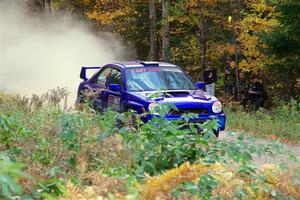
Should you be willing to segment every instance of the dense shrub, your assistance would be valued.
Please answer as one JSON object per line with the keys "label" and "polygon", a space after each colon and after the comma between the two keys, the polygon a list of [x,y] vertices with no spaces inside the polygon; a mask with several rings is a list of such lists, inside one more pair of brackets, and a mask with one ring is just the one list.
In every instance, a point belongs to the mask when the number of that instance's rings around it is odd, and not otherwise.
{"label": "dense shrub", "polygon": [[[84,107],[83,111],[75,111],[64,105],[67,93],[63,89],[58,89],[40,97],[25,98],[18,95],[0,94],[0,145],[1,153],[6,155],[11,161],[3,158],[0,162],[0,175],[11,181],[13,188],[6,187],[7,182],[0,182],[5,191],[1,190],[1,198],[19,198],[25,195],[29,198],[66,199],[95,199],[101,196],[107,198],[151,198],[155,196],[163,198],[184,198],[184,199],[220,197],[232,198],[257,197],[262,193],[256,188],[263,186],[263,194],[267,196],[286,196],[296,197],[294,187],[299,177],[288,171],[294,182],[283,180],[283,171],[276,171],[276,184],[270,183],[272,179],[268,179],[261,169],[257,169],[252,160],[253,155],[284,153],[278,144],[274,143],[263,146],[257,146],[253,138],[240,135],[233,141],[227,141],[217,140],[213,133],[217,121],[213,120],[200,124],[187,122],[194,115],[187,115],[180,121],[172,122],[164,119],[164,115],[172,106],[160,106],[152,110],[153,114],[159,113],[161,117],[155,117],[146,124],[141,122],[141,117],[130,111],[120,114],[108,109],[103,113],[98,113],[88,107]],[[289,189],[278,191],[279,182],[287,183]],[[203,134],[198,134],[200,128]],[[230,185],[225,185],[230,179]],[[228,194],[223,189],[230,190]],[[245,183],[243,187],[239,183]]]}
{"label": "dense shrub", "polygon": [[[212,120],[212,121],[201,125],[196,123],[192,124],[187,121],[193,116],[187,116],[181,121],[170,121],[165,119],[164,117],[160,117],[154,116],[152,120],[145,124],[141,122],[141,124],[134,131],[130,131],[126,128],[122,128],[120,132],[125,142],[127,142],[129,148],[133,147],[139,149],[136,152],[136,159],[138,163],[138,167],[136,171],[137,175],[143,175],[145,171],[150,174],[156,174],[161,172],[161,171],[175,167],[186,161],[194,162],[198,157],[203,157],[208,146],[208,141],[213,138],[215,141],[216,139],[211,128],[216,128],[217,124],[216,120]],[[162,106],[154,111],[153,112],[158,113],[162,116],[171,108],[168,106]],[[200,128],[204,130],[202,135],[200,133]]]}
{"label": "dense shrub", "polygon": [[19,197],[23,194],[24,188],[17,181],[21,179],[19,178],[30,178],[29,176],[22,171],[23,165],[19,163],[12,162],[8,157],[2,154],[0,160],[0,193],[2,197],[9,199],[15,199]]}
{"label": "dense shrub", "polygon": [[19,163],[23,163],[24,171],[31,175],[36,179],[29,182],[24,182],[24,185],[30,189],[22,191],[35,198],[56,198],[65,192],[65,185],[69,179],[74,183],[86,185],[94,183],[94,177],[87,174],[100,174],[117,175],[123,175],[130,171],[134,162],[131,158],[131,152],[127,149],[123,148],[121,138],[116,134],[118,130],[115,125],[118,116],[115,112],[109,111],[105,114],[100,116],[88,108],[83,112],[75,111],[63,105],[61,100],[65,100],[67,93],[63,90],[54,90],[40,97],[34,95],[32,98],[26,98],[18,95],[4,94],[0,93],[0,148],[2,153],[6,153],[10,158]]}

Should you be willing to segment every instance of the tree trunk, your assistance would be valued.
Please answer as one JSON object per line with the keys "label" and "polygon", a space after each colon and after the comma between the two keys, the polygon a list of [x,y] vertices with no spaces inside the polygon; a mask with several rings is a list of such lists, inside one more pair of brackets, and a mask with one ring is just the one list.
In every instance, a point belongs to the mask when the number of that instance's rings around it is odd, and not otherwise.
{"label": "tree trunk", "polygon": [[237,0],[237,11],[235,12],[235,16],[233,20],[232,28],[233,34],[233,40],[235,51],[235,74],[237,94],[237,99],[240,100],[240,92],[239,83],[239,79],[238,72],[239,74],[238,63],[238,59],[239,49],[240,49],[239,45],[237,41],[238,34],[235,25],[236,21],[238,21],[240,17],[239,14],[240,13],[242,8],[242,4],[240,0]]}
{"label": "tree trunk", "polygon": [[44,8],[45,16],[47,17],[51,17],[53,13],[53,4],[52,0],[44,0]]}
{"label": "tree trunk", "polygon": [[197,39],[200,50],[200,75],[202,79],[203,70],[204,71],[206,67],[206,50],[207,46],[206,41],[207,43],[206,36],[206,26],[205,19],[202,13],[201,6],[201,0],[198,0],[197,2],[198,10],[199,24],[196,28]]}
{"label": "tree trunk", "polygon": [[235,25],[235,21],[233,21],[233,40],[235,52],[235,78],[237,93],[237,98],[239,102],[240,98],[240,92],[239,83],[239,79],[238,72],[239,74],[238,65],[238,49],[237,36]]}
{"label": "tree trunk", "polygon": [[201,72],[203,72],[205,70],[206,66],[206,42],[205,27],[204,17],[202,16],[200,20],[200,27],[198,27],[198,42],[200,50],[200,60]]}
{"label": "tree trunk", "polygon": [[150,30],[150,60],[156,60],[157,54],[157,46],[156,29],[156,15],[155,0],[149,0],[149,12]]}
{"label": "tree trunk", "polygon": [[167,61],[169,60],[170,44],[170,27],[168,19],[168,9],[169,1],[167,0],[162,0],[162,15],[163,27],[162,50],[162,59],[163,61]]}

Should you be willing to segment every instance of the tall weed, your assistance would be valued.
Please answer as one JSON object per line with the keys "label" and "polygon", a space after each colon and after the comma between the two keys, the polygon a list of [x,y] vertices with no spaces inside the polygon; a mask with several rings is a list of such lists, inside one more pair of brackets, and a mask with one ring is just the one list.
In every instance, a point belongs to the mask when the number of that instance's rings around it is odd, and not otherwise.
{"label": "tall weed", "polygon": [[261,109],[255,112],[247,112],[241,109],[241,108],[234,111],[230,108],[226,108],[227,122],[227,128],[233,130],[243,130],[249,132],[258,136],[264,136],[273,138],[280,139],[288,140],[294,142],[300,141],[300,104],[295,101],[296,100],[292,100],[288,103],[282,103],[284,102],[277,103],[278,107],[277,107],[272,110],[267,110]]}

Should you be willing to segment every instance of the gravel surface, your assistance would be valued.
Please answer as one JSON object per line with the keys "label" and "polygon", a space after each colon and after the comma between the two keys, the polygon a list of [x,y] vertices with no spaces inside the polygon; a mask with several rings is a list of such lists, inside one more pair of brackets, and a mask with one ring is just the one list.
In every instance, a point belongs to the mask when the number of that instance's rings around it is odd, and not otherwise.
{"label": "gravel surface", "polygon": [[[289,165],[300,165],[300,164],[288,158],[288,153],[284,154],[275,155],[272,157],[265,155],[259,157],[255,155],[253,155],[254,161],[258,167],[268,163],[269,164],[278,164],[285,163]],[[283,142],[282,145],[284,152],[289,152],[296,156],[300,161],[300,145],[284,144]],[[235,140],[237,136],[229,136],[227,132],[223,131],[221,133],[220,131],[219,139],[224,140]],[[255,143],[258,145],[265,145],[273,141],[266,139],[256,138],[256,139]]]}

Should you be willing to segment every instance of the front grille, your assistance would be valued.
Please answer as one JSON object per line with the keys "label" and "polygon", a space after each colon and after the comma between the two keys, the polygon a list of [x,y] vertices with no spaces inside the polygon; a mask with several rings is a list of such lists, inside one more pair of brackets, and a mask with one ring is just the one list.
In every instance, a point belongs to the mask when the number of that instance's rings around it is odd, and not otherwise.
{"label": "front grille", "polygon": [[196,114],[208,114],[208,110],[205,108],[183,108],[185,109],[180,109],[176,110],[172,109],[169,113],[169,115],[179,115],[191,113]]}

